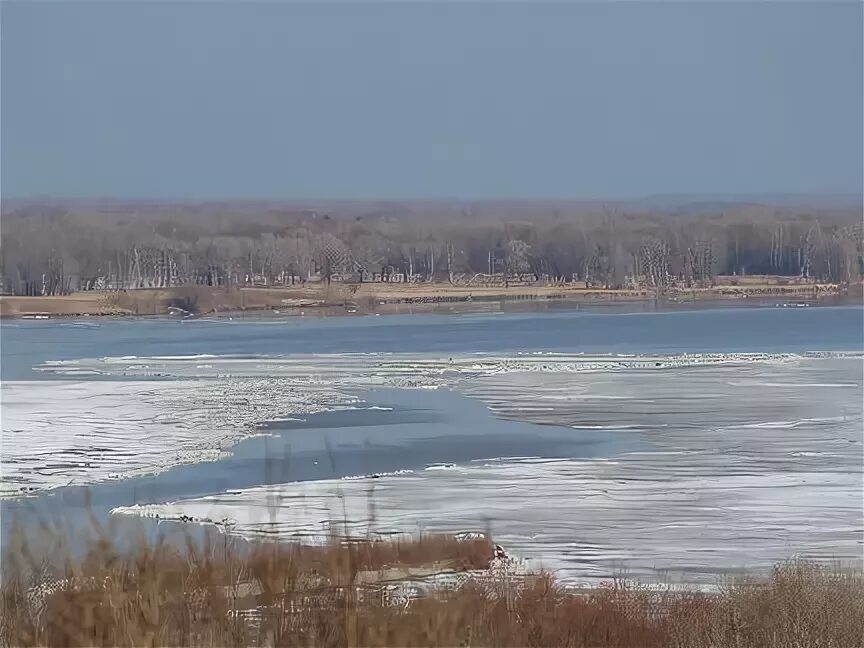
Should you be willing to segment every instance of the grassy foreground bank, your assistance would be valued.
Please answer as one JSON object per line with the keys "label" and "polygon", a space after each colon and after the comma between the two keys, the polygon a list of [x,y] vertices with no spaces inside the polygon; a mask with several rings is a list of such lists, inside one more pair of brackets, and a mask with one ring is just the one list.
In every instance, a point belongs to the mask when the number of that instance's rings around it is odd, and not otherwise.
{"label": "grassy foreground bank", "polygon": [[[566,589],[550,573],[517,574],[486,537],[461,539],[440,535],[349,544],[334,542],[318,547],[273,543],[247,543],[229,538],[204,544],[135,539],[135,549],[122,551],[102,532],[90,538],[86,553],[74,558],[58,544],[48,553],[36,552],[36,539],[18,535],[4,548],[2,592],[0,596],[0,640],[4,646],[50,645],[55,646],[427,646],[720,647],[767,647],[812,646],[846,648],[864,645],[864,579],[861,574],[813,563],[793,561],[777,565],[769,577],[760,580],[738,579],[726,582],[715,592],[647,588],[624,581],[613,581],[592,591]],[[404,581],[449,571],[451,578],[429,583],[407,596]],[[460,579],[451,577],[460,571],[469,575]]]}

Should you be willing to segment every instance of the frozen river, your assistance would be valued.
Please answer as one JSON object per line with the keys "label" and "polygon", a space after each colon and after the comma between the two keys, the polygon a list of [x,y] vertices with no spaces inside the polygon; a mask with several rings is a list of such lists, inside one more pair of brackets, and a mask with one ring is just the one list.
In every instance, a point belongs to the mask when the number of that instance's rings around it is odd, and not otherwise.
{"label": "frozen river", "polygon": [[180,322],[163,320],[3,323],[2,522],[34,511],[64,516],[86,504],[100,515],[187,517],[224,523],[233,534],[317,538],[337,525],[342,532],[387,534],[422,530],[482,531],[488,528],[509,550],[574,582],[594,582],[622,572],[647,580],[711,582],[726,570],[768,568],[773,562],[795,555],[860,562],[862,547],[862,309],[857,306],[800,308],[734,307],[665,311],[591,310],[352,318]]}

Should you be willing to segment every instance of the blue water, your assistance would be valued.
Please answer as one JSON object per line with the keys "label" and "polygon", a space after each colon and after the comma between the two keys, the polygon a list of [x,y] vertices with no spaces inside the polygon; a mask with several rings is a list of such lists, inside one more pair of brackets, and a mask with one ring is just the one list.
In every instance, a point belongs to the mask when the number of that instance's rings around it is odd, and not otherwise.
{"label": "blue water", "polygon": [[289,318],[280,320],[184,321],[161,319],[89,319],[83,327],[61,320],[4,322],[0,327],[1,377],[4,381],[41,378],[31,367],[47,360],[129,355],[264,354],[372,352],[436,352],[559,351],[596,353],[791,352],[814,350],[860,350],[864,344],[864,308],[857,305],[796,308],[722,306],[713,308],[637,311],[573,309],[522,313],[489,313],[429,315],[391,315],[376,317]]}

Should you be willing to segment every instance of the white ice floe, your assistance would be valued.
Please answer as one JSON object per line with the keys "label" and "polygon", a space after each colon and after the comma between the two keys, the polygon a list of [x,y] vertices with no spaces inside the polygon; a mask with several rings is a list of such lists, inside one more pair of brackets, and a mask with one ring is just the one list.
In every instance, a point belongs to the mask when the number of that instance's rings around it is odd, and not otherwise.
{"label": "white ice floe", "polygon": [[[790,362],[725,363],[695,368],[681,366],[647,377],[639,372],[506,372],[485,374],[459,384],[461,392],[486,402],[498,416],[538,423],[592,428],[645,441],[650,449],[599,459],[500,458],[467,462],[451,469],[268,486],[222,495],[117,512],[230,522],[230,532],[251,536],[294,537],[312,541],[335,530],[353,535],[482,530],[488,524],[497,540],[517,555],[528,557],[575,583],[589,583],[621,573],[647,580],[715,582],[718,572],[740,568],[760,570],[793,555],[861,563],[862,494],[862,445],[861,362],[857,357],[803,357]],[[550,396],[551,408],[538,410],[526,406]]]}
{"label": "white ice floe", "polygon": [[675,467],[664,457],[625,457],[616,464],[587,460],[554,460],[530,463],[505,461],[465,467],[457,473],[438,471],[353,481],[330,480],[259,487],[228,496],[215,496],[167,504],[122,508],[115,512],[222,523],[232,532],[254,537],[290,537],[315,542],[334,532],[358,536],[440,531],[459,532],[490,526],[496,540],[516,554],[535,560],[534,565],[556,570],[564,580],[579,583],[595,582],[619,574],[655,581],[665,573],[674,580],[713,581],[718,571],[737,568],[760,569],[792,554],[860,562],[859,533],[855,518],[860,510],[860,476],[817,473],[750,475],[694,475],[685,466]]}
{"label": "white ice floe", "polygon": [[255,434],[257,424],[294,414],[318,412],[350,405],[358,400],[329,388],[321,389],[287,380],[246,380],[224,381],[177,380],[173,381],[11,381],[2,383],[2,476],[0,498],[58,487],[159,472],[176,464],[216,460],[240,439]]}
{"label": "white ice floe", "polygon": [[[36,368],[42,371],[59,374],[87,369],[114,376],[209,377],[229,376],[303,376],[320,380],[342,379],[369,384],[388,383],[406,387],[439,384],[448,385],[452,382],[503,373],[559,373],[609,371],[658,370],[725,365],[776,364],[794,363],[819,358],[862,358],[861,353],[813,352],[804,354],[774,353],[719,353],[633,356],[566,354],[559,353],[498,355],[486,354],[469,354],[458,357],[443,358],[434,354],[328,354],[277,356],[186,356],[120,357],[47,362]],[[207,357],[209,362],[203,367],[198,360]]]}
{"label": "white ice floe", "polygon": [[434,464],[430,464],[424,469],[428,471],[433,470],[452,470],[457,469],[456,464],[452,463],[436,463]]}
{"label": "white ice floe", "polygon": [[331,480],[258,487],[227,496],[214,496],[168,504],[121,508],[115,512],[222,523],[232,532],[253,537],[289,537],[315,542],[334,532],[358,536],[440,531],[459,532],[490,526],[496,540],[516,554],[535,560],[534,565],[555,570],[567,582],[588,583],[622,574],[650,581],[664,578],[692,582],[714,581],[718,572],[734,568],[766,569],[778,560],[795,555],[860,562],[860,475],[810,472],[755,474],[731,474],[720,469],[703,476],[656,453],[652,456],[624,455],[615,463],[590,460],[504,461],[465,466],[458,472],[436,471],[351,481]]}

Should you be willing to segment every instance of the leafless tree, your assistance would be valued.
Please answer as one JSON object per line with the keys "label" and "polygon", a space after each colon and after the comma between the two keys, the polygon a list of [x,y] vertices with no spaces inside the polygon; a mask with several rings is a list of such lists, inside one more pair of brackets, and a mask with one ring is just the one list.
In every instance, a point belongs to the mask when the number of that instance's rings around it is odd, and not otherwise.
{"label": "leafless tree", "polygon": [[640,284],[661,292],[672,283],[708,285],[722,275],[782,275],[790,278],[839,282],[862,279],[861,206],[796,208],[748,204],[675,211],[566,202],[392,203],[337,203],[297,205],[277,203],[222,203],[210,205],[67,203],[3,205],[0,269],[3,290],[22,295],[56,294],[79,289],[111,290],[182,285],[238,286],[283,285],[318,277],[326,283],[338,276],[366,281],[457,279],[482,274],[490,281],[531,280],[541,282],[564,282],[576,279],[609,288]]}

